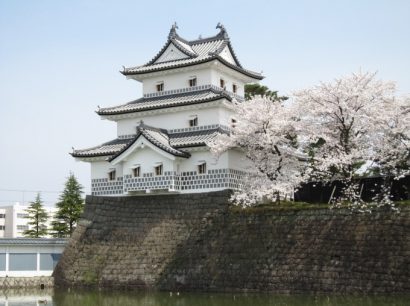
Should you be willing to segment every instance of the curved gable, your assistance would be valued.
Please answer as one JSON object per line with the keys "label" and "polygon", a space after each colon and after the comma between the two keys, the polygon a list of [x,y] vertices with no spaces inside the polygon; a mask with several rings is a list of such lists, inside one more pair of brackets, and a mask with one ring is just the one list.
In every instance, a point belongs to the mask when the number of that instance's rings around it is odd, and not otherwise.
{"label": "curved gable", "polygon": [[159,63],[165,62],[178,60],[182,59],[186,59],[190,58],[190,57],[181,51],[172,43],[169,44],[169,45],[163,52],[159,57],[159,58],[155,60],[154,64]]}

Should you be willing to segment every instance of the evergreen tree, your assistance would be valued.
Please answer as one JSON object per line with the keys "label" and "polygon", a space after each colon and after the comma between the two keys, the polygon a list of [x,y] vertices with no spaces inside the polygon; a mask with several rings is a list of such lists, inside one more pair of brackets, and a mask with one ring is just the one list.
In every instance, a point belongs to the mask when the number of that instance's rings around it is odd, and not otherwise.
{"label": "evergreen tree", "polygon": [[245,98],[246,100],[250,100],[256,96],[261,96],[261,97],[269,99],[273,101],[277,101],[281,102],[286,100],[289,98],[285,96],[280,96],[278,95],[278,91],[272,91],[266,86],[261,85],[257,83],[253,83],[251,84],[246,84],[245,87]]}
{"label": "evergreen tree", "polygon": [[56,206],[57,206],[58,210],[55,216],[55,220],[52,224],[53,228],[53,237],[69,237],[73,232],[75,228],[77,222],[80,217],[83,210],[84,205],[84,201],[82,197],[82,191],[83,187],[79,184],[77,180],[71,172],[65,184],[65,188],[60,196],[59,201]]}
{"label": "evergreen tree", "polygon": [[28,222],[30,229],[24,231],[23,234],[24,236],[32,238],[38,238],[47,235],[47,228],[46,223],[48,216],[43,206],[41,198],[40,193],[38,193],[34,202],[31,202],[28,208],[26,211],[28,214],[27,218],[31,221]]}

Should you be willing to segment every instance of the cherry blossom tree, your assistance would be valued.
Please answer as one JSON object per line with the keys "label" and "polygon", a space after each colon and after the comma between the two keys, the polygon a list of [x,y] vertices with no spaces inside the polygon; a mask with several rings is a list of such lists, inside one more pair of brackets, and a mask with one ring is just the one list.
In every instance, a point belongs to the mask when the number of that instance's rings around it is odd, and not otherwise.
{"label": "cherry blossom tree", "polygon": [[345,202],[353,208],[367,209],[368,204],[363,202],[360,196],[361,188],[355,183],[359,168],[366,163],[376,164],[386,169],[399,167],[397,156],[400,156],[401,163],[408,155],[408,143],[403,142],[409,127],[409,121],[403,120],[403,116],[408,116],[408,100],[396,98],[395,83],[378,80],[375,73],[364,73],[360,72],[328,83],[322,83],[318,86],[300,91],[295,93],[295,100],[301,115],[300,120],[305,128],[301,131],[308,146],[311,159],[310,167],[314,170],[314,178],[324,180],[335,178],[343,180],[346,186],[340,199],[335,199],[336,205]]}
{"label": "cherry blossom tree", "polygon": [[[235,104],[237,120],[230,135],[221,135],[209,144],[213,153],[218,156],[229,149],[236,148],[242,149],[249,164],[248,174],[244,180],[242,189],[234,193],[233,201],[244,206],[257,204],[264,200],[276,200],[290,193],[302,183],[309,181],[328,181],[334,179],[342,180],[345,184],[342,197],[334,200],[334,204],[347,203],[352,208],[366,210],[369,205],[361,200],[361,186],[355,184],[359,169],[365,165],[379,168],[380,174],[400,176],[409,172],[410,106],[410,99],[396,97],[395,83],[378,80],[375,73],[359,73],[341,78],[307,89],[296,92],[291,103],[259,96],[244,102]],[[388,203],[388,191],[384,189],[383,202]]]}
{"label": "cherry blossom tree", "polygon": [[235,104],[237,120],[230,136],[226,135],[221,135],[209,144],[213,153],[218,156],[227,150],[233,148],[240,148],[245,154],[249,166],[248,173],[244,179],[242,188],[233,195],[234,202],[244,206],[253,205],[264,200],[277,200],[282,196],[292,193],[294,189],[303,179],[303,164],[301,160],[305,157],[298,148],[297,143],[296,125],[293,108],[285,105],[268,97],[257,96],[251,100]]}

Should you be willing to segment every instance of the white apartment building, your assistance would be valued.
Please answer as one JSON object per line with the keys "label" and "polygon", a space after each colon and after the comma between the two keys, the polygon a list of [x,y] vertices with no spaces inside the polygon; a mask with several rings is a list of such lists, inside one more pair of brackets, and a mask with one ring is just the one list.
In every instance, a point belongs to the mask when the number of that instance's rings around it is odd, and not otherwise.
{"label": "white apartment building", "polygon": [[[28,214],[26,210],[30,207],[25,205],[21,205],[18,203],[8,206],[0,206],[0,238],[15,238],[24,237],[23,234],[25,230],[31,229],[27,222],[31,221],[27,218]],[[51,228],[51,223],[58,208],[45,206],[44,207],[49,217],[46,223],[47,228]],[[51,237],[50,235],[46,237]]]}

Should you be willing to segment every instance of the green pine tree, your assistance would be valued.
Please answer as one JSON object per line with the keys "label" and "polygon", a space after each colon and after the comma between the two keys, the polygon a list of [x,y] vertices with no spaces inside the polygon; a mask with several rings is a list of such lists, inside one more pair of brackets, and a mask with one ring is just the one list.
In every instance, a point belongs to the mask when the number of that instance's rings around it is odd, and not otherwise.
{"label": "green pine tree", "polygon": [[277,101],[281,102],[286,100],[289,98],[285,96],[280,96],[278,95],[278,91],[272,91],[266,86],[261,85],[257,83],[253,83],[251,84],[246,84],[245,87],[245,100],[249,100],[253,98],[258,95],[272,100],[273,101]]}
{"label": "green pine tree", "polygon": [[27,218],[30,220],[27,224],[31,227],[29,229],[24,231],[23,234],[25,237],[36,238],[42,237],[48,234],[46,223],[48,217],[47,213],[43,207],[41,198],[40,193],[38,193],[34,202],[31,202],[29,206],[26,210],[28,214]]}
{"label": "green pine tree", "polygon": [[56,206],[57,206],[58,210],[55,215],[55,221],[52,222],[53,232],[53,237],[70,237],[74,230],[78,220],[80,217],[83,210],[84,205],[84,201],[82,197],[82,191],[83,187],[79,184],[77,180],[71,172],[65,184],[65,188],[60,196],[59,201]]}

